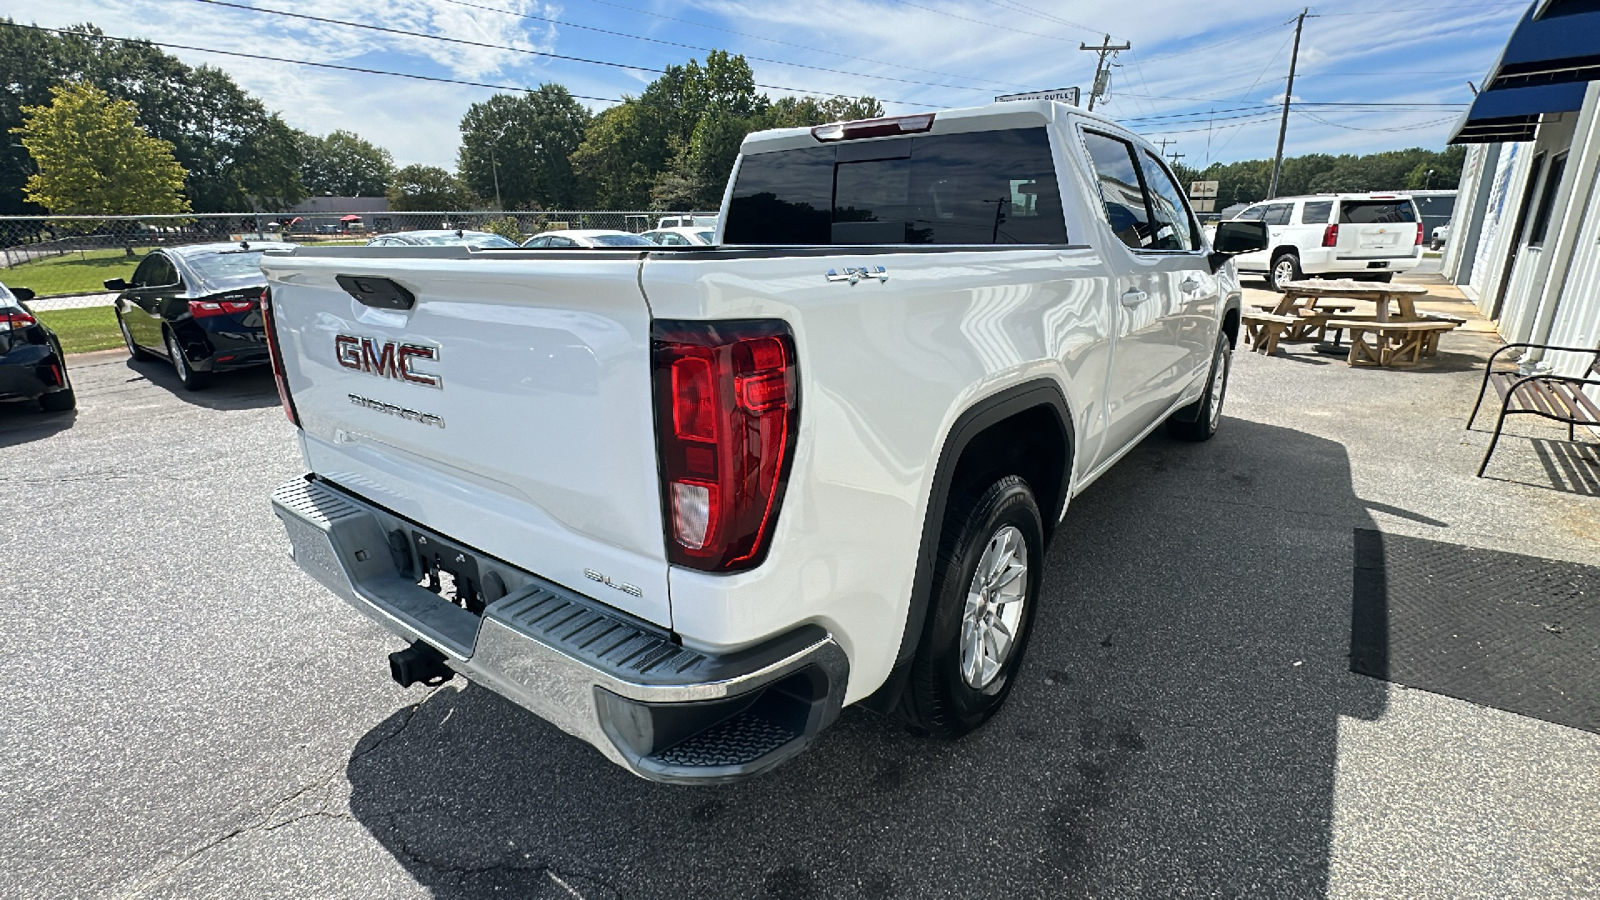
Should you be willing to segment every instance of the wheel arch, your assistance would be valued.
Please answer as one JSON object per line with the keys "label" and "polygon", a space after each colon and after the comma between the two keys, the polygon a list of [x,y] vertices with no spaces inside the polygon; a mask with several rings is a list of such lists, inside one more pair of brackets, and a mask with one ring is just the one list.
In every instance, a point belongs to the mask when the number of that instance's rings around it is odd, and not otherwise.
{"label": "wheel arch", "polygon": [[895,707],[926,624],[939,538],[950,499],[961,486],[989,475],[1017,474],[1029,482],[1040,508],[1047,547],[1068,497],[1076,441],[1070,409],[1061,388],[1053,379],[1043,378],[1022,383],[981,399],[964,411],[950,427],[942,444],[931,483],[906,619],[893,669],[883,685],[861,704],[884,713]]}

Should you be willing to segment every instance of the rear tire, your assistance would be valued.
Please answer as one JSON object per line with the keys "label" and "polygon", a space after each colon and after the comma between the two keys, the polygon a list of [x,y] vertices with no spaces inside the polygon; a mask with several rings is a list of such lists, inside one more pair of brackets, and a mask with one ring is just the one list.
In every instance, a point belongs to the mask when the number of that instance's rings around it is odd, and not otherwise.
{"label": "rear tire", "polygon": [[974,730],[996,713],[1008,695],[1023,658],[1037,604],[1044,549],[1042,520],[1031,488],[1018,476],[1007,476],[991,483],[979,482],[952,499],[942,528],[931,587],[930,609],[901,702],[901,712],[909,721],[935,736],[953,738]]}
{"label": "rear tire", "polygon": [[1273,289],[1282,293],[1285,289],[1284,285],[1289,282],[1302,279],[1304,275],[1299,262],[1297,254],[1290,252],[1284,252],[1273,259],[1272,267],[1269,271],[1268,279]]}
{"label": "rear tire", "polygon": [[186,390],[195,391],[207,387],[211,382],[211,373],[194,370],[186,357],[173,332],[168,329],[165,333],[166,347],[175,372]]}
{"label": "rear tire", "polygon": [[118,326],[131,359],[136,362],[143,362],[153,360],[153,355],[139,347],[134,340],[120,312],[116,312],[116,317]]}
{"label": "rear tire", "polygon": [[[1205,393],[1198,403],[1198,412],[1193,421],[1183,421],[1171,417],[1166,424],[1169,435],[1177,439],[1192,442],[1202,442],[1210,439],[1218,430],[1231,367],[1231,345],[1227,336],[1223,334],[1219,336]],[[1187,413],[1191,407],[1182,411]]]}

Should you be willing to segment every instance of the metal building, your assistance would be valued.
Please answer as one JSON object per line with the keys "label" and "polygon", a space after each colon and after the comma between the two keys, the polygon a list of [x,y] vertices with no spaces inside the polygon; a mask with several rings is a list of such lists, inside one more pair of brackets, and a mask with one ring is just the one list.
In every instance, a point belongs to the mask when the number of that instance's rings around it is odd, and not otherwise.
{"label": "metal building", "polygon": [[[1467,114],[1457,126],[1451,143],[1470,144],[1444,260],[1444,273],[1473,300],[1508,342],[1537,342],[1589,348],[1600,346],[1600,155],[1600,3],[1595,0],[1537,0],[1522,18]],[[1519,362],[1526,371],[1551,369],[1561,374],[1579,374],[1593,360],[1593,354],[1529,352]]]}

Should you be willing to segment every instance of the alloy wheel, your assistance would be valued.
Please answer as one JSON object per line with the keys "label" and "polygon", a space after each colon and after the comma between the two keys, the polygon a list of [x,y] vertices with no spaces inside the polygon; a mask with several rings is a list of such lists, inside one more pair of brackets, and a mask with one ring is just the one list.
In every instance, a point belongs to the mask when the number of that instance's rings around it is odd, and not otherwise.
{"label": "alloy wheel", "polygon": [[968,687],[981,691],[994,682],[1010,656],[1021,627],[1028,586],[1028,548],[1022,532],[1015,526],[1005,525],[992,535],[981,557],[968,590],[960,635],[962,677]]}

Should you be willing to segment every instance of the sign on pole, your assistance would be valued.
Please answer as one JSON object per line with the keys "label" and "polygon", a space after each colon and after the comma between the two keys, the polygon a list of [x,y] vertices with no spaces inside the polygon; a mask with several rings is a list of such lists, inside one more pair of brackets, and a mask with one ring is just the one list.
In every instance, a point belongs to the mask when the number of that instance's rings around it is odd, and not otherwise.
{"label": "sign on pole", "polygon": [[1080,104],[1080,90],[1077,86],[1059,89],[997,96],[994,101],[998,102],[1040,99],[1064,102],[1076,106]]}
{"label": "sign on pole", "polygon": [[1196,181],[1191,184],[1191,199],[1214,199],[1218,197],[1219,191],[1219,181]]}
{"label": "sign on pole", "polygon": [[1216,200],[1211,198],[1193,199],[1191,202],[1196,213],[1210,213],[1215,212],[1215,208]]}

